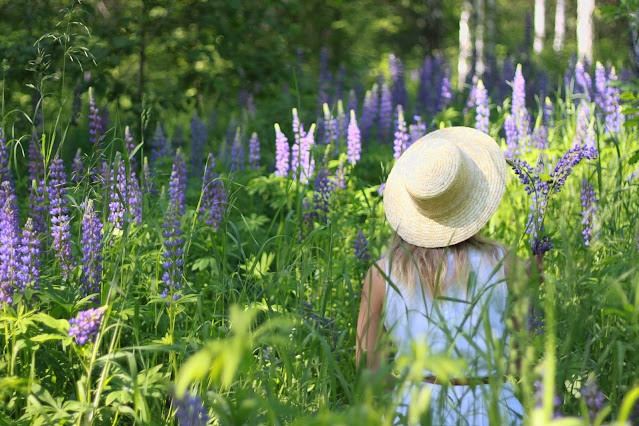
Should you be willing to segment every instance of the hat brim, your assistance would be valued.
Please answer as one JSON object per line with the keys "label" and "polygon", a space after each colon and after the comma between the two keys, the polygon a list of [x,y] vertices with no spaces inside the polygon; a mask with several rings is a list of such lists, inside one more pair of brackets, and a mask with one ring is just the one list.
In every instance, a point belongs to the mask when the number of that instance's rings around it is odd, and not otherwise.
{"label": "hat brim", "polygon": [[[481,230],[498,208],[505,191],[507,174],[506,162],[501,150],[492,137],[476,129],[465,127],[450,127],[431,132],[413,143],[397,160],[387,179],[383,194],[385,214],[392,228],[407,242],[414,245],[427,248],[445,247],[456,244],[469,238]],[[444,139],[456,144],[476,166],[477,174],[466,183],[472,186],[458,205],[455,210],[445,215],[433,219],[421,213],[406,190],[405,181],[408,170],[408,163],[414,163],[413,156],[420,145],[426,144],[435,139]]]}

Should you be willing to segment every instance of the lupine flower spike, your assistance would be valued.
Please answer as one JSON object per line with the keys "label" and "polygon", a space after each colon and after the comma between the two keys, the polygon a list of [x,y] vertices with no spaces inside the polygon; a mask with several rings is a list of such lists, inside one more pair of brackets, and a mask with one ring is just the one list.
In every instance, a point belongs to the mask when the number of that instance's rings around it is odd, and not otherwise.
{"label": "lupine flower spike", "polygon": [[20,271],[19,234],[19,220],[17,208],[17,199],[8,181],[3,181],[0,187],[0,200],[4,201],[0,209],[0,302],[13,303],[13,296],[15,288],[19,286],[18,281]]}
{"label": "lupine flower spike", "polygon": [[69,211],[67,206],[68,200],[65,196],[67,192],[66,186],[67,182],[67,177],[62,159],[56,155],[50,166],[50,175],[49,198],[51,221],[51,232],[53,240],[53,248],[56,258],[59,260],[63,277],[69,279],[75,266],[74,260],[71,249],[70,218],[68,214]]}
{"label": "lupine flower spike", "polygon": [[350,119],[348,127],[347,138],[347,153],[349,162],[353,166],[359,161],[361,152],[361,140],[360,131],[358,127],[357,122],[355,111],[351,109],[350,114]]}
{"label": "lupine flower spike", "polygon": [[250,139],[249,144],[249,165],[251,168],[256,170],[260,168],[260,142],[257,133],[253,132]]}
{"label": "lupine flower spike", "polygon": [[93,201],[87,198],[83,204],[85,209],[82,221],[82,274],[81,278],[83,291],[85,296],[94,295],[94,301],[99,302],[100,289],[102,272],[102,255],[103,245],[102,241],[103,231],[103,226],[98,214],[95,210]]}
{"label": "lupine flower spike", "polygon": [[287,176],[289,171],[289,165],[290,149],[287,138],[282,132],[278,123],[275,123],[274,125],[276,136],[276,165],[275,176]]}
{"label": "lupine flower spike", "polygon": [[78,313],[77,317],[69,320],[70,327],[68,333],[68,337],[75,337],[76,344],[83,345],[89,342],[93,342],[101,326],[104,314],[106,310],[106,306],[90,309]]}

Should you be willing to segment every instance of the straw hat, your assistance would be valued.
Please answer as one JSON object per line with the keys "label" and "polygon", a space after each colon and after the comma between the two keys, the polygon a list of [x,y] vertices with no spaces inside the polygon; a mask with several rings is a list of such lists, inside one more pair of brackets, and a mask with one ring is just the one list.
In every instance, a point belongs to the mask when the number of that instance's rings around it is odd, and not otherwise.
{"label": "straw hat", "polygon": [[465,127],[452,127],[438,130],[428,134],[413,143],[396,162],[387,180],[383,195],[386,216],[392,228],[408,243],[427,248],[443,247],[461,242],[476,234],[488,221],[499,205],[505,190],[506,180],[506,162],[498,144],[488,135],[476,129]]}

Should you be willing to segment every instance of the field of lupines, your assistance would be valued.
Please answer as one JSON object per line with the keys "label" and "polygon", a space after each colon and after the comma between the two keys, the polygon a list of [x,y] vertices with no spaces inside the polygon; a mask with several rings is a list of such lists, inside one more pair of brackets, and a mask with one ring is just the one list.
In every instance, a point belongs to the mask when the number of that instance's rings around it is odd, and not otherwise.
{"label": "field of lupines", "polygon": [[[15,110],[4,114],[0,139],[0,322],[4,346],[0,363],[0,421],[9,424],[369,424],[390,423],[394,407],[384,391],[384,374],[391,369],[406,380],[424,368],[454,374],[459,365],[437,356],[393,362],[374,375],[355,365],[355,328],[364,273],[384,252],[390,233],[382,211],[383,183],[394,161],[417,138],[438,127],[467,124],[490,134],[500,142],[512,168],[507,193],[485,233],[517,249],[522,259],[545,251],[545,282],[538,286],[533,279],[519,290],[530,297],[515,308],[528,329],[512,336],[524,356],[520,365],[504,365],[532,423],[589,424],[639,422],[639,344],[638,133],[628,77],[618,78],[615,69],[572,62],[557,83],[541,72],[524,81],[526,70],[505,61],[501,74],[474,81],[468,94],[452,91],[447,63],[441,57],[428,57],[417,71],[406,73],[400,59],[390,55],[388,73],[362,94],[339,87],[321,63],[317,111],[292,110],[290,116],[275,117],[246,100],[241,120],[230,121],[225,141],[209,137],[215,121],[202,112],[156,124],[151,140],[143,140],[98,103],[92,91],[74,94],[73,111],[48,111],[46,96],[30,119]],[[257,133],[259,121],[274,125],[269,132]],[[409,415],[412,422],[421,415],[417,406]]]}

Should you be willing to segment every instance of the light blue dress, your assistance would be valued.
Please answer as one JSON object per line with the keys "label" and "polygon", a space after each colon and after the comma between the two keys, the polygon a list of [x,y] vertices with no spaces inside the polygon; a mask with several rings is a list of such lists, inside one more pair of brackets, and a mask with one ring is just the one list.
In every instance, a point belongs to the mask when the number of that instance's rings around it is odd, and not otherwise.
{"label": "light blue dress", "polygon": [[[446,355],[454,359],[463,359],[467,365],[461,377],[474,378],[496,376],[495,360],[503,356],[508,357],[508,331],[506,325],[506,308],[508,292],[503,266],[496,265],[486,254],[472,247],[468,253],[471,270],[468,286],[452,284],[441,294],[447,299],[431,299],[418,281],[412,294],[402,285],[394,280],[387,261],[386,274],[395,282],[393,287],[386,281],[385,310],[384,325],[397,349],[396,359],[404,355],[411,356],[413,342],[424,342],[430,355]],[[412,404],[420,404],[427,412],[427,423],[441,425],[487,425],[499,415],[499,425],[522,424],[523,406],[514,394],[514,386],[496,378],[498,385],[480,384],[472,386],[439,385],[421,381],[396,389],[393,395],[394,401],[398,406],[394,424],[401,424]],[[428,386],[432,392],[429,400],[413,401],[413,395]],[[449,273],[452,274],[452,254],[448,253]],[[424,369],[423,376],[436,376],[435,372]]]}

